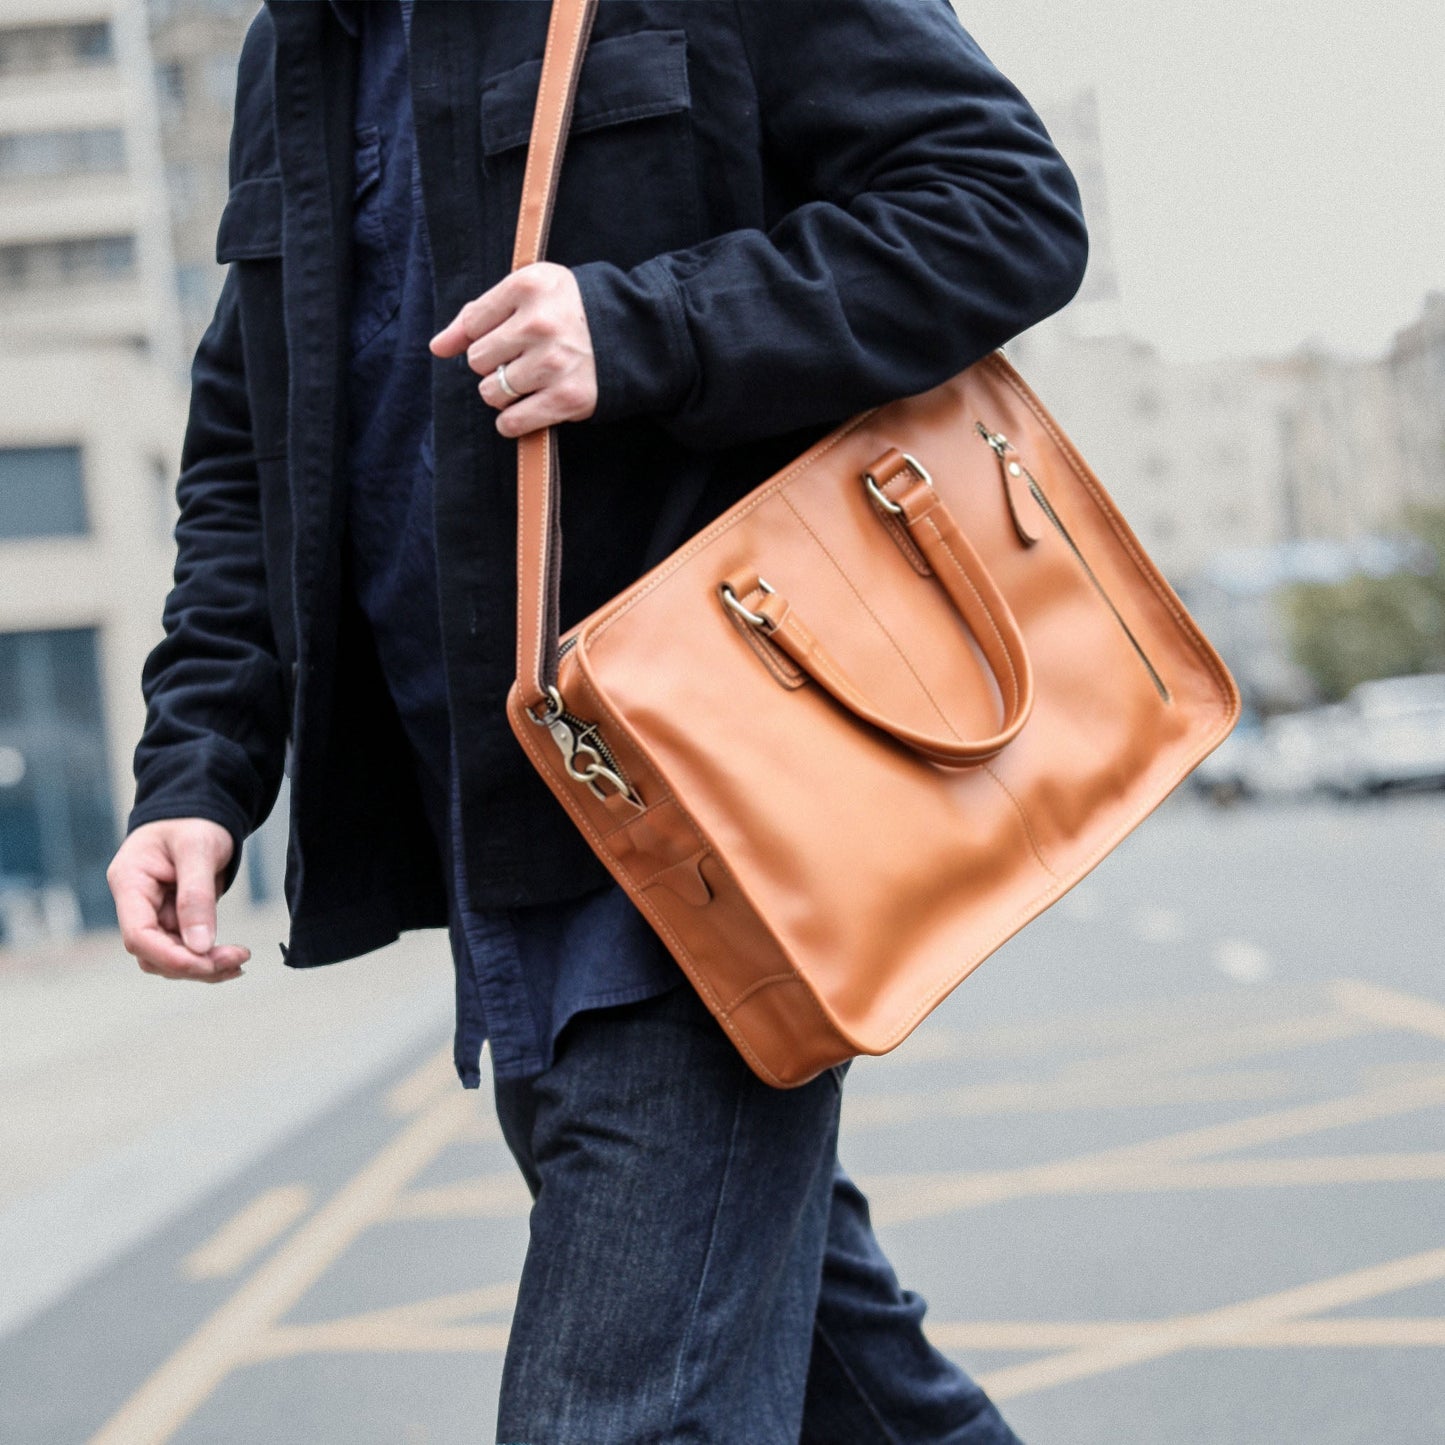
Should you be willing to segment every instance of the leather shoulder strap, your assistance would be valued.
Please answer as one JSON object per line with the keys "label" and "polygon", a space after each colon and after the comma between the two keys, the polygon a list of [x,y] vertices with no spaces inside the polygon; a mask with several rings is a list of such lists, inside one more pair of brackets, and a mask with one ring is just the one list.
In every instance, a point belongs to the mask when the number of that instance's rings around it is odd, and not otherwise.
{"label": "leather shoulder strap", "polygon": [[[560,624],[559,599],[561,544],[558,505],[559,478],[556,439],[551,427],[518,438],[517,677],[522,703],[532,710],[550,710],[550,691],[556,680]],[[544,258],[556,187],[572,113],[576,86],[598,0],[553,0],[527,156],[512,267],[513,271]]]}

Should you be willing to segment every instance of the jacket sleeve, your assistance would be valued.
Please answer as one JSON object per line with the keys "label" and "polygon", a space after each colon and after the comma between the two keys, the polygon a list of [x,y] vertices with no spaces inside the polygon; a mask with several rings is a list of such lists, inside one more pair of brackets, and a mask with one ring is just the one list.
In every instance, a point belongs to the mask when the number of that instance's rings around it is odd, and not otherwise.
{"label": "jacket sleeve", "polygon": [[179,506],[173,585],[163,609],[164,636],[147,657],[141,678],[148,716],[133,761],[137,790],[126,831],[160,818],[203,817],[227,827],[235,849],[224,882],[228,888],[239,867],[242,841],[266,819],[279,791],[288,726],[285,688],[271,627],[265,575],[259,495],[243,369],[235,270],[222,287],[215,314],[197,349],[191,372],[191,402],[176,493]]}
{"label": "jacket sleeve", "polygon": [[937,385],[1068,302],[1082,282],[1088,247],[1077,185],[1036,113],[960,24],[946,0],[829,0],[825,3],[737,0],[737,13],[756,88],[763,139],[777,161],[800,177],[810,198],[767,229],[738,229],[625,270],[602,260],[573,267],[592,333],[598,380],[597,422],[648,413],[680,442],[697,446],[735,443],[833,418]]}

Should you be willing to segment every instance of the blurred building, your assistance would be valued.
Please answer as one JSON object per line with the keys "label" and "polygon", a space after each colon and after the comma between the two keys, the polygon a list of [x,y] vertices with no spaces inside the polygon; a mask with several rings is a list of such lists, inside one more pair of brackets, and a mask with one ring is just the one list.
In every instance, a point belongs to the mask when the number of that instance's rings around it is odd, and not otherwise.
{"label": "blurred building", "polygon": [[[194,339],[182,319],[169,196],[186,188],[173,171],[169,188],[146,12],[142,0],[6,0],[0,15],[0,776],[0,945],[60,936],[114,921],[104,874],[132,795],[131,755],[145,717],[139,682],[145,655],[160,635],[162,606],[173,563],[174,488],[185,418],[185,371]],[[190,233],[177,221],[175,237],[190,245]],[[275,886],[252,869],[263,893]]]}
{"label": "blurred building", "polygon": [[1095,92],[1084,88],[1068,97],[1037,102],[1040,115],[1079,184],[1090,237],[1089,265],[1079,293],[1063,311],[1011,342],[1005,350],[1070,435],[1162,569],[1176,581],[1197,573],[1223,547],[1274,540],[1285,525],[1276,479],[1280,471],[1279,390],[1250,360],[1188,365],[1170,364],[1150,345],[1125,333],[1122,320],[1123,283],[1115,261],[1103,137]]}
{"label": "blurred building", "polygon": [[257,0],[149,0],[148,11],[159,111],[159,134],[164,166],[183,346],[188,357],[209,322],[225,272],[215,259],[216,231],[228,191],[228,151],[238,56],[246,30],[258,7]]}
{"label": "blurred building", "polygon": [[131,750],[140,725],[138,670],[156,631],[169,562],[167,490],[175,470],[181,415],[177,377],[181,347],[144,14],[136,0],[8,0],[0,17],[0,606],[0,939],[11,941],[105,923],[112,917],[103,875],[129,791]]}
{"label": "blurred building", "polygon": [[1261,363],[1261,372],[1279,392],[1280,470],[1275,482],[1281,501],[1282,538],[1354,540],[1382,527],[1395,526],[1411,493],[1401,463],[1401,409],[1388,366],[1381,359],[1365,360],[1338,356],[1307,346],[1284,358]]}
{"label": "blurred building", "polygon": [[156,114],[144,17],[139,0],[7,0],[0,14],[0,351],[9,356],[25,346],[120,344],[170,370],[178,368],[181,348]]}
{"label": "blurred building", "polygon": [[1419,319],[1397,333],[1384,363],[1397,406],[1400,474],[1398,483],[1402,493],[1413,500],[1445,502],[1445,291],[1428,294]]}
{"label": "blurred building", "polygon": [[1173,363],[1122,329],[1120,301],[1128,282],[1115,265],[1103,143],[1095,94],[1085,89],[1058,102],[1039,102],[1040,114],[1079,182],[1091,239],[1090,265],[1080,292],[1065,309],[1011,342],[1005,350],[1073,438],[1152,556],[1178,586],[1204,577],[1216,557],[1239,550],[1314,539],[1354,541],[1397,529],[1403,508],[1410,501],[1445,503],[1445,293],[1432,293],[1419,320],[1399,333],[1386,357],[1351,359],[1308,346],[1282,358],[1237,357],[1204,363]]}
{"label": "blurred building", "polygon": [[1264,368],[1248,360],[1185,364],[1165,362],[1151,345],[1124,334],[1085,336],[1072,330],[1067,311],[1018,338],[1005,349],[1086,458],[1154,560],[1176,584],[1200,572],[1219,551],[1234,546],[1266,543],[1286,534],[1287,523],[1279,481],[1282,465],[1280,415],[1284,392]]}

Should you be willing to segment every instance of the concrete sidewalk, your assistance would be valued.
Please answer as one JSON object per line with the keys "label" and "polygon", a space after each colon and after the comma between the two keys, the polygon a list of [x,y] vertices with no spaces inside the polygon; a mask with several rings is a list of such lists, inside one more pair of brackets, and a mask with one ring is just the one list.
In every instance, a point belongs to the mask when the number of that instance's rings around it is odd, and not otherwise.
{"label": "concrete sidewalk", "polygon": [[252,948],[244,976],[217,986],[179,982],[142,973],[112,932],[26,952],[0,949],[0,1281],[0,1333],[15,1327],[378,1072],[411,1052],[444,1042],[453,1018],[453,973],[443,931],[414,934],[372,955],[313,971],[284,966],[276,943],[286,935],[285,911],[229,909],[222,903],[220,936]]}

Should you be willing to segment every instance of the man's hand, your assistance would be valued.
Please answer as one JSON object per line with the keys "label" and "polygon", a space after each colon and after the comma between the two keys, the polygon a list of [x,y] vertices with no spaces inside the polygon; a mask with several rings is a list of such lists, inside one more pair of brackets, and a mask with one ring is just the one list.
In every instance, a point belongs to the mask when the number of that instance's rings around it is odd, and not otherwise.
{"label": "man's hand", "polygon": [[229,832],[219,825],[201,818],[159,820],[136,827],[122,843],[106,873],[116,907],[124,945],[143,971],[171,978],[218,982],[239,976],[250,953],[243,945],[216,945],[216,902],[221,880],[234,848]]}
{"label": "man's hand", "polygon": [[[516,270],[471,302],[429,343],[437,357],[453,357],[465,351],[470,368],[483,377],[478,389],[484,402],[500,411],[495,424],[502,436],[515,437],[563,421],[586,419],[597,407],[597,382],[591,337],[579,289],[570,269],[554,263],[540,261]],[[495,371],[504,362],[507,382],[520,396],[515,399],[502,390]]]}

